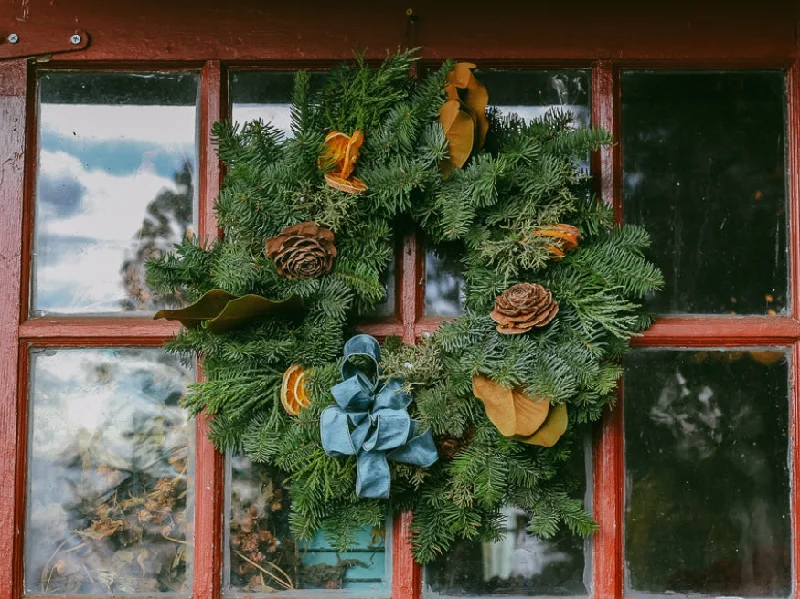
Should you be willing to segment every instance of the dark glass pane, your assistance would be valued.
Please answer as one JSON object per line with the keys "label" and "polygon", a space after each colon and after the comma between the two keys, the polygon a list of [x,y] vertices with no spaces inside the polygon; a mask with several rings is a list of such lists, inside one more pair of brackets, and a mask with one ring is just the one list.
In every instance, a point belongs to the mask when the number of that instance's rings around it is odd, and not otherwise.
{"label": "dark glass pane", "polygon": [[626,72],[622,77],[623,207],[626,221],[644,225],[653,237],[651,256],[663,270],[667,286],[650,301],[650,309],[662,313],[771,314],[784,312],[787,305],[787,231],[785,147],[785,106],[784,73],[777,72],[708,72],[680,73]]}
{"label": "dark glass pane", "polygon": [[35,211],[32,310],[34,315],[117,313],[127,311],[151,311],[164,307],[176,307],[182,303],[180,295],[157,296],[145,284],[144,262],[149,256],[168,250],[190,230],[195,218],[196,109],[198,81],[197,73],[115,73],[44,71],[38,75],[39,105],[39,145]]}
{"label": "dark glass pane", "polygon": [[387,557],[386,548],[391,541],[385,529],[365,530],[358,536],[356,544],[346,553],[336,553],[320,534],[309,542],[295,542],[289,531],[289,499],[285,476],[276,470],[259,465],[242,456],[235,456],[228,459],[228,468],[226,534],[227,532],[225,575],[226,587],[234,594],[240,593],[250,595],[308,589],[339,590],[333,595],[352,594],[363,596],[388,596],[389,589],[390,562]]}
{"label": "dark glass pane", "polygon": [[[577,123],[588,126],[590,118],[590,72],[586,70],[551,71],[547,70],[528,71],[524,70],[489,70],[476,70],[475,75],[488,89],[490,106],[499,109],[505,113],[515,113],[527,120],[541,116],[550,109],[558,108],[571,112]],[[464,313],[463,269],[460,263],[458,253],[447,248],[428,248],[426,252],[425,271],[425,316],[455,316]],[[589,169],[588,156],[581,163],[582,168]]]}
{"label": "dark glass pane", "polygon": [[[271,123],[287,137],[291,137],[291,104],[294,79],[294,72],[283,71],[233,71],[230,76],[231,117],[234,122],[242,123],[258,119]],[[387,318],[395,313],[395,262],[393,258],[381,279],[386,292],[385,299],[375,306],[365,317],[370,318]],[[326,72],[311,72],[311,87],[312,91],[323,86]]]}
{"label": "dark glass pane", "polygon": [[[514,508],[505,508],[507,531],[503,540],[493,543],[482,543],[474,541],[459,541],[445,554],[425,568],[425,593],[431,596],[477,595],[546,596],[579,596],[587,594],[586,580],[591,576],[584,552],[588,545],[583,538],[573,535],[567,530],[562,530],[552,539],[544,540],[525,531],[529,516],[522,511]],[[588,444],[585,452],[573,452],[571,465],[577,478],[588,483],[590,475],[586,458],[592,455]]]}
{"label": "dark glass pane", "polygon": [[625,359],[624,399],[626,466],[625,556],[628,594],[645,596],[649,594],[720,595],[764,597],[788,597],[791,592],[791,541],[788,456],[788,358],[782,351],[758,350],[746,351],[707,351],[637,350]]}
{"label": "dark glass pane", "polygon": [[34,352],[31,362],[27,508],[25,534],[24,592],[32,594],[69,595],[191,594],[192,575],[193,474],[192,427],[179,403],[194,374],[161,349],[60,349]]}

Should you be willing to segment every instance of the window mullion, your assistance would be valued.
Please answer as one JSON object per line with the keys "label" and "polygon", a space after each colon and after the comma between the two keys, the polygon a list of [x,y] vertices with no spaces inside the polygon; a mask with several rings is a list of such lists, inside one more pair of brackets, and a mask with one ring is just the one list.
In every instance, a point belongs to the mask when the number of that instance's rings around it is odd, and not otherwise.
{"label": "window mullion", "polygon": [[22,255],[20,251],[23,235],[22,227],[27,89],[27,60],[19,59],[0,63],[0,141],[0,204],[3,208],[0,212],[3,233],[0,237],[0,273],[2,280],[0,287],[0,480],[5,482],[0,487],[0,599],[12,599],[19,595],[21,567],[19,513],[23,504],[17,499],[22,492],[22,481],[18,475],[19,455],[18,430],[20,415],[17,409],[18,397],[18,359],[19,355],[18,328],[20,313]]}
{"label": "window mullion", "polygon": [[[224,471],[224,458],[214,447],[209,438],[209,417],[202,413],[196,420],[196,458],[195,487],[196,493],[194,547],[194,569],[195,575],[193,596],[197,599],[216,599],[221,596],[223,547]],[[211,145],[211,128],[213,123],[223,118],[225,83],[220,62],[212,59],[201,70],[198,149],[199,196],[198,209],[199,234],[202,238],[210,241],[217,237],[218,229],[213,207],[219,191],[221,176],[220,162],[214,149]],[[198,377],[202,380],[203,375],[201,367],[198,371]]]}
{"label": "window mullion", "polygon": [[[613,599],[621,599],[623,595],[623,497],[624,483],[622,398],[620,380],[617,404],[613,410],[606,412],[599,426],[593,449],[593,508],[594,516],[599,525],[599,530],[593,537],[593,596]],[[592,125],[617,133],[619,128],[618,85],[618,74],[612,62],[601,60],[594,65],[592,72]],[[614,206],[615,221],[621,222],[622,211],[620,182],[621,178],[619,144],[599,150],[592,158],[592,165],[595,176],[597,193],[604,203]]]}

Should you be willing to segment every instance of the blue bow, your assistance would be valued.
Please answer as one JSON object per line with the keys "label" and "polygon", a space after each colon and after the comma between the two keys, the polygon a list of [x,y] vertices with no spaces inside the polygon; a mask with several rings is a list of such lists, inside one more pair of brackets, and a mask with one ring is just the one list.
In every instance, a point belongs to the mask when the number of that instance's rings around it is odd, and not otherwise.
{"label": "blue bow", "polygon": [[398,379],[390,379],[379,391],[376,383],[352,364],[349,359],[354,356],[366,356],[376,364],[376,380],[380,373],[380,345],[371,335],[361,334],[353,337],[345,343],[344,360],[341,370],[344,381],[332,387],[331,391],[338,405],[328,407],[322,412],[320,423],[322,444],[326,454],[332,457],[357,455],[357,477],[356,492],[358,496],[370,498],[388,498],[390,489],[390,473],[387,459],[424,467],[432,465],[438,458],[430,429],[419,435],[419,423],[411,419],[406,409],[412,398],[402,390],[402,382]]}

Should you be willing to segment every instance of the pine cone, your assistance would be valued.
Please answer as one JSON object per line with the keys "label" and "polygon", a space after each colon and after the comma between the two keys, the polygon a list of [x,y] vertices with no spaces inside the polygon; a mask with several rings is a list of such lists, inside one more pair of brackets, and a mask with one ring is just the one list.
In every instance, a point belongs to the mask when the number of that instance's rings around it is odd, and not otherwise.
{"label": "pine cone", "polygon": [[522,334],[535,327],[542,327],[551,322],[558,312],[559,308],[550,291],[538,284],[524,283],[518,283],[509,288],[501,295],[496,298],[495,309],[490,313],[490,317],[498,324],[496,328],[498,332],[505,334]]}
{"label": "pine cone", "polygon": [[318,226],[315,222],[305,222],[285,228],[278,236],[271,238],[266,242],[266,256],[274,261],[279,274],[288,279],[307,279],[322,276],[331,270],[336,252],[334,241],[334,235],[328,228]]}
{"label": "pine cone", "polygon": [[463,436],[458,438],[448,436],[435,438],[435,443],[439,456],[443,460],[452,460],[462,448],[470,444],[475,435],[475,431],[474,427],[470,427],[465,432]]}

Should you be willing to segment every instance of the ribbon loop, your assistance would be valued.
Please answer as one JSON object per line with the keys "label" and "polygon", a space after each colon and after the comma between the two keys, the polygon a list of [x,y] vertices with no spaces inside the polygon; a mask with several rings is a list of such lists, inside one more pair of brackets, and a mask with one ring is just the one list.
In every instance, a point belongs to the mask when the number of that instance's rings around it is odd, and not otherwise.
{"label": "ribbon loop", "polygon": [[[412,398],[403,391],[401,379],[391,379],[378,391],[377,379],[380,375],[380,346],[376,339],[363,333],[353,337],[345,343],[344,358],[341,369],[343,381],[333,386],[331,390],[337,405],[327,407],[321,414],[320,425],[322,444],[326,454],[332,457],[357,456],[356,495],[369,498],[388,498],[391,484],[389,460],[425,467],[432,465],[439,458],[430,431],[419,433],[420,424],[410,418],[407,410]],[[349,360],[355,356],[367,356],[375,365],[375,383]]]}

